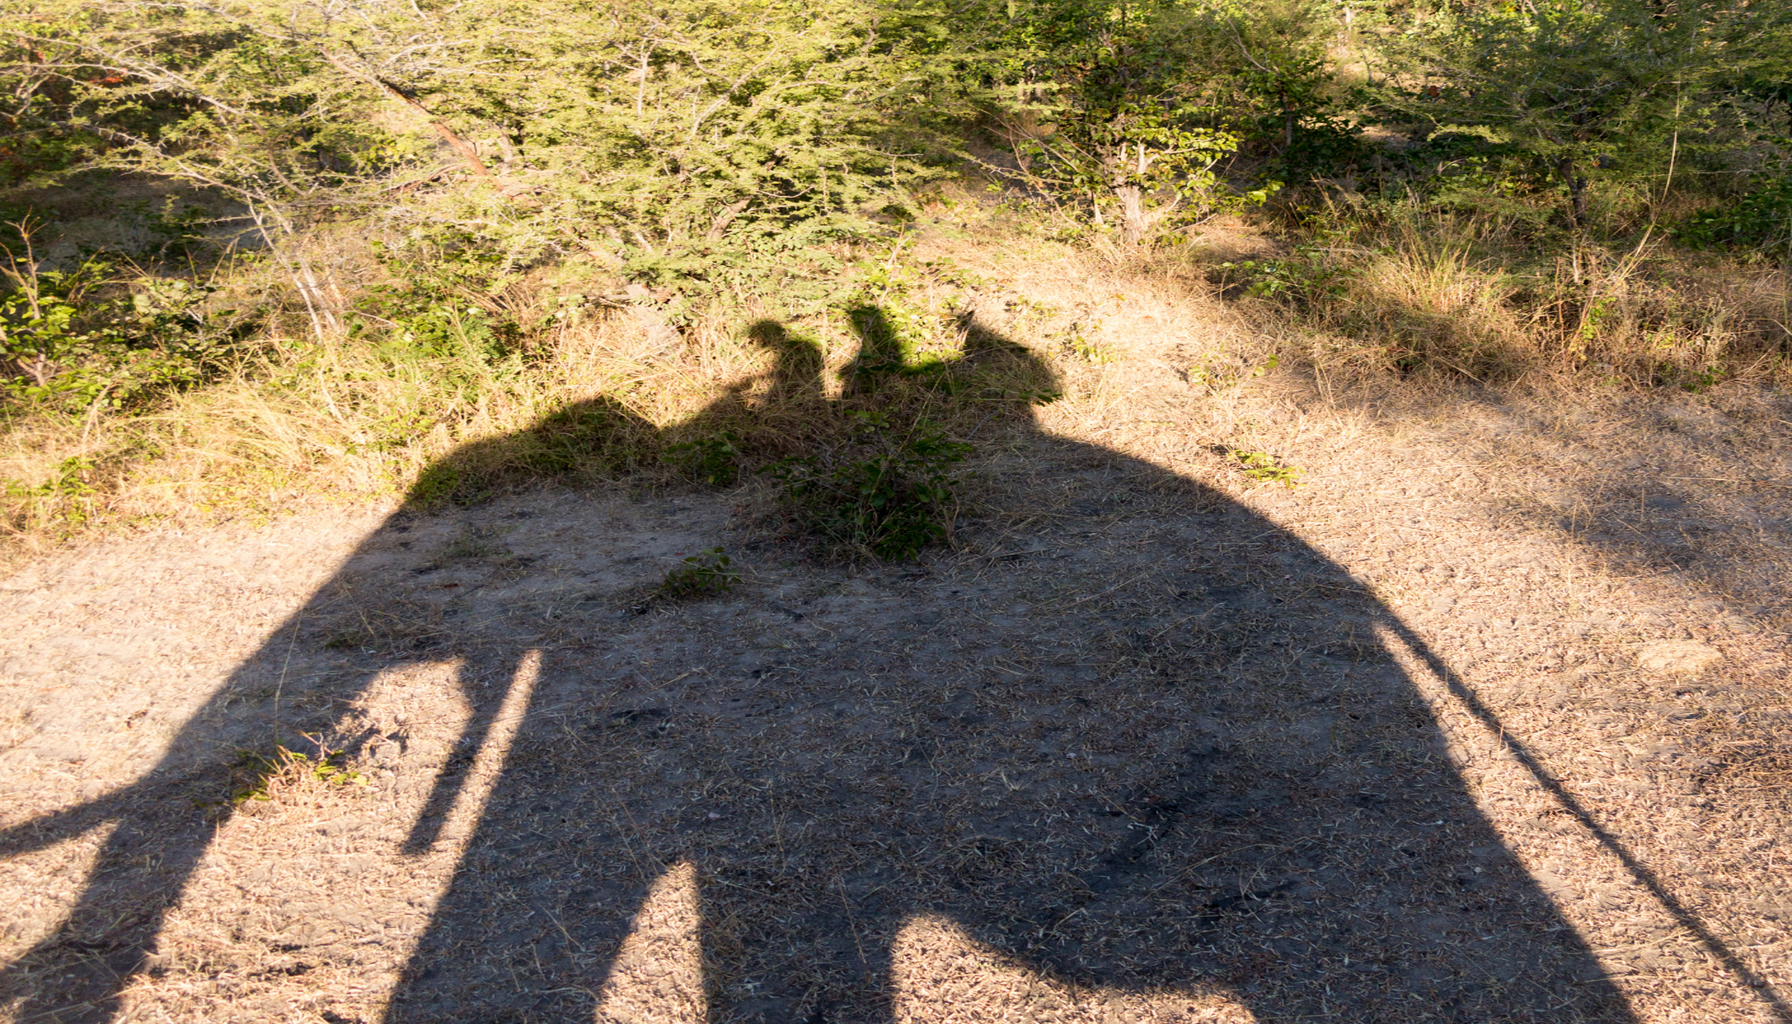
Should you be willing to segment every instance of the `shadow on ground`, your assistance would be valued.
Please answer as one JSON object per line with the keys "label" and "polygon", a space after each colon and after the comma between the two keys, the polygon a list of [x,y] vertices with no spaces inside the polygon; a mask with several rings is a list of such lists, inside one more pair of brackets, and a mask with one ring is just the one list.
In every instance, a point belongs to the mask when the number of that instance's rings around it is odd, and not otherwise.
{"label": "shadow on ground", "polygon": [[1698,396],[1666,390],[1590,398],[1577,405],[1547,398],[1522,400],[1455,396],[1456,420],[1479,423],[1453,428],[1492,459],[1523,465],[1517,476],[1529,490],[1503,496],[1510,512],[1530,525],[1560,534],[1622,575],[1677,579],[1696,593],[1680,620],[1655,625],[1687,625],[1720,633],[1785,632],[1788,624],[1782,582],[1789,566],[1786,539],[1792,528],[1792,463],[1784,456],[1792,402],[1765,389],[1740,386]]}
{"label": "shadow on ground", "polygon": [[[265,717],[295,653],[330,652],[335,668],[284,693],[291,729],[331,729],[380,674],[411,663],[456,661],[471,714],[461,744],[436,776],[407,846],[428,849],[505,706],[522,716],[478,825],[386,1011],[389,1021],[590,1021],[641,902],[667,872],[692,871],[699,887],[704,998],[711,1021],[891,1021],[897,1014],[900,936],[915,920],[946,920],[1008,961],[1075,985],[1226,994],[1264,1020],[1628,1021],[1631,1013],[1582,942],[1502,846],[1449,762],[1432,714],[1385,644],[1419,642],[1343,570],[1273,524],[1199,485],[1103,449],[1044,437],[1015,396],[1051,393],[1051,372],[1026,351],[971,326],[964,360],[929,371],[935,412],[963,413],[992,452],[978,464],[978,514],[960,525],[961,548],[905,565],[841,567],[774,540],[740,552],[746,583],[712,600],[635,612],[621,584],[576,608],[478,600],[478,589],[548,570],[506,550],[496,511],[478,502],[490,451],[464,450],[424,477],[420,504],[397,512],[185,729],[165,763],[132,786],[0,834],[0,850],[17,854],[116,821],[77,905],[61,928],[0,974],[0,993],[21,1020],[110,1020],[216,829],[241,713]],[[732,395],[682,430],[683,438],[785,416],[822,444],[841,416],[823,397],[814,349],[769,324],[755,335],[782,355],[764,396]],[[561,412],[520,440],[545,471],[574,464],[618,433],[652,430],[602,400]],[[866,346],[848,400],[873,409],[903,366],[872,311],[860,311]],[[447,557],[473,566],[452,589],[436,581]],[[345,737],[351,753],[381,737]]]}

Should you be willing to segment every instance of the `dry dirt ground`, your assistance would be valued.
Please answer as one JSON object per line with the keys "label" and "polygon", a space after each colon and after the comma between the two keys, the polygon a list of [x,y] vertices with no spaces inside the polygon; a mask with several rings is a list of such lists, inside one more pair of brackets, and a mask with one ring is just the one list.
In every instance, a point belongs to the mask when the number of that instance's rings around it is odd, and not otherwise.
{"label": "dry dirt ground", "polygon": [[[952,544],[903,565],[827,564],[781,534],[758,491],[539,490],[447,512],[321,510],[258,526],[115,539],[44,557],[0,582],[6,660],[0,663],[0,997],[10,1020],[367,1021],[1792,1021],[1792,720],[1787,678],[1786,538],[1792,526],[1792,401],[1737,385],[1702,395],[1595,392],[1528,398],[1485,392],[1370,404],[1287,370],[1214,389],[1188,368],[1241,327],[1173,280],[1128,286],[1042,265],[1009,274],[1014,295],[1075,292],[1098,320],[1107,363],[1057,354],[1067,394],[1024,425],[981,438]],[[720,545],[742,582],[704,601],[645,600],[681,556]],[[1298,488],[1247,477],[1227,449],[1263,451],[1303,470]],[[262,760],[280,744],[306,755],[335,750],[345,774]]]}

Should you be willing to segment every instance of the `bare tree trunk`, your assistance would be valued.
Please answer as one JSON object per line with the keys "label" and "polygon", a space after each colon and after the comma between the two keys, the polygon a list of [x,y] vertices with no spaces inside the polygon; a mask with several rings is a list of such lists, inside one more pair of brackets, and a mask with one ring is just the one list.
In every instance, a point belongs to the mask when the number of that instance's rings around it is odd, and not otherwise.
{"label": "bare tree trunk", "polygon": [[1113,191],[1120,204],[1121,212],[1120,216],[1122,237],[1125,244],[1134,245],[1141,243],[1155,218],[1145,210],[1143,190],[1137,185],[1128,184],[1115,187]]}
{"label": "bare tree trunk", "polygon": [[1587,180],[1584,175],[1578,175],[1575,160],[1571,157],[1564,157],[1559,160],[1557,167],[1558,172],[1568,186],[1570,195],[1570,209],[1571,219],[1575,227],[1583,227],[1585,222],[1587,202],[1586,192]]}
{"label": "bare tree trunk", "polygon": [[1141,245],[1148,237],[1153,227],[1169,215],[1181,205],[1183,197],[1179,195],[1153,209],[1148,205],[1151,195],[1141,183],[1157,158],[1141,142],[1129,168],[1125,148],[1121,150],[1120,159],[1109,164],[1119,168],[1111,179],[1110,189],[1120,204],[1122,236],[1126,245]]}

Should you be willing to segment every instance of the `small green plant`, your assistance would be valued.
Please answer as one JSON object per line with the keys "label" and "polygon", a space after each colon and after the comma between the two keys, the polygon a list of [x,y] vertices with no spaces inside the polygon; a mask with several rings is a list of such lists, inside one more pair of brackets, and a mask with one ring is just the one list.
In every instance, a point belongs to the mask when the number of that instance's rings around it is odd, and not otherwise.
{"label": "small green plant", "polygon": [[35,487],[14,481],[0,481],[0,491],[5,497],[35,505],[49,514],[70,524],[79,524],[87,521],[90,508],[90,500],[96,489],[87,480],[94,468],[91,461],[81,456],[71,456],[62,460],[53,477]]}
{"label": "small green plant", "polygon": [[1692,393],[1704,393],[1729,378],[1725,368],[1718,366],[1709,366],[1702,369],[1682,368],[1667,366],[1657,376],[1659,380],[1675,382],[1682,390]]}
{"label": "small green plant", "polygon": [[76,500],[90,496],[95,489],[86,481],[86,476],[94,468],[91,461],[81,456],[69,456],[59,464],[55,476],[36,487],[26,487],[16,484],[9,485],[19,496],[23,496],[69,500]]}
{"label": "small green plant", "polygon": [[[1065,334],[1065,345],[1068,351],[1087,362],[1098,364],[1112,363],[1118,360],[1118,356],[1090,335],[1090,329],[1085,327],[1082,322],[1072,324]],[[1097,323],[1093,329],[1098,330],[1101,324]]]}
{"label": "small green plant", "polygon": [[1275,482],[1291,488],[1300,485],[1301,467],[1286,464],[1268,453],[1234,448],[1227,451],[1228,456],[1235,460],[1246,477],[1259,482]]}
{"label": "small green plant", "polygon": [[319,746],[315,758],[277,744],[272,753],[244,751],[233,766],[234,783],[229,800],[236,805],[250,801],[270,801],[282,782],[291,783],[306,781],[342,786],[349,785],[366,786],[367,780],[360,772],[348,766],[346,751],[329,749],[312,737],[306,736]]}
{"label": "small green plant", "polygon": [[906,559],[947,535],[954,498],[952,471],[973,450],[971,445],[946,439],[942,431],[923,421],[899,435],[883,412],[851,412],[856,421],[846,442],[823,455],[785,458],[767,469],[780,481],[787,502],[799,524],[840,550],[868,553],[884,560]]}
{"label": "small green plant", "polygon": [[1603,325],[1613,316],[1617,306],[1616,296],[1600,296],[1588,304],[1583,314],[1576,334],[1577,344],[1576,349],[1577,353],[1584,352],[1585,347],[1597,339]]}
{"label": "small green plant", "polygon": [[710,596],[724,592],[740,582],[740,574],[731,567],[731,560],[721,547],[715,547],[684,558],[681,564],[667,572],[655,596],[663,599],[686,600]]}
{"label": "small green plant", "polygon": [[1215,391],[1246,381],[1261,378],[1279,367],[1279,356],[1271,355],[1261,363],[1247,366],[1241,369],[1215,366],[1211,364],[1203,366],[1192,366],[1184,373],[1189,384]]}
{"label": "small green plant", "polygon": [[733,485],[738,476],[739,449],[735,446],[740,437],[732,431],[724,431],[692,441],[675,444],[669,447],[663,459],[666,463],[689,473],[699,482],[718,487]]}

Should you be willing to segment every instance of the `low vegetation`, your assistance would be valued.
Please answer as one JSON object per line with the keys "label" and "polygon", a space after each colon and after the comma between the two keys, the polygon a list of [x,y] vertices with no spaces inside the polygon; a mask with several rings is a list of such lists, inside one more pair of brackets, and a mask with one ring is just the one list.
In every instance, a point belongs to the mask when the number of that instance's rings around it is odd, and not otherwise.
{"label": "low vegetation", "polygon": [[1781,384],[1789,342],[1792,188],[1787,185],[1791,15],[1777,5],[1728,2],[1668,11],[1634,0],[1531,5],[1146,0],[937,5],[855,0],[577,7],[363,4],[347,19],[333,5],[56,3],[5,7],[9,134],[0,161],[5,206],[0,475],[10,550],[26,551],[82,531],[188,516],[264,515],[323,498],[472,502],[520,482],[643,472],[666,484],[768,487],[828,549],[900,558],[949,534],[952,470],[992,412],[1049,399],[1059,368],[1121,358],[1094,316],[1012,316],[1006,344],[1034,359],[980,360],[976,303],[1004,287],[959,268],[993,247],[1221,290],[1258,329],[1254,349],[1203,354],[1188,381],[1220,388],[1285,366],[1339,389],[1557,384],[1700,390],[1737,377]]}

